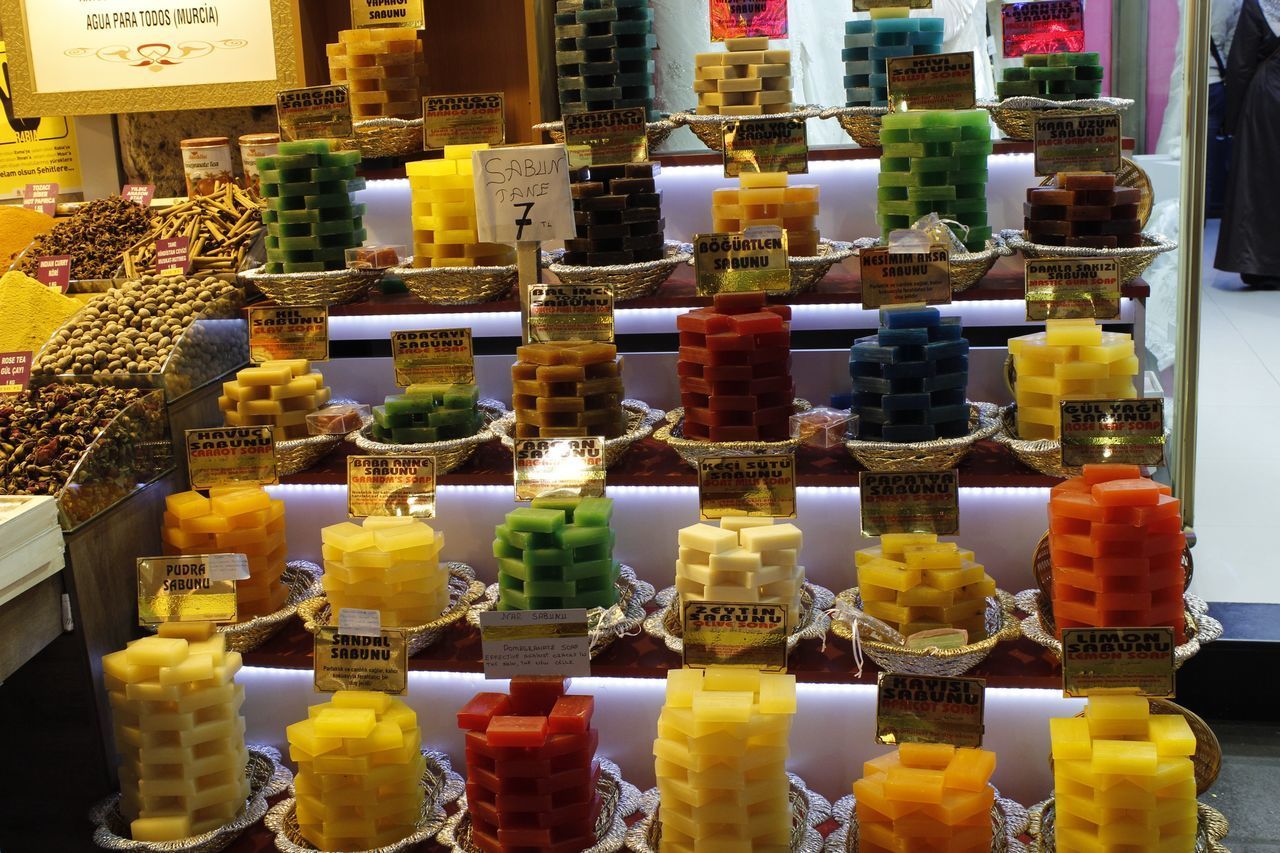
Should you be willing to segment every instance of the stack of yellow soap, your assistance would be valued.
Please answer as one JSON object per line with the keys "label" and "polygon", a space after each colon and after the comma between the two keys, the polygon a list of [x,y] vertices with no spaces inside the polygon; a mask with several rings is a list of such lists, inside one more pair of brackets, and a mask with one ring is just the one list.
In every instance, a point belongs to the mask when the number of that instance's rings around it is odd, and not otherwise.
{"label": "stack of yellow soap", "polygon": [[705,670],[685,669],[668,671],[665,702],[658,721],[658,738],[654,741],[655,771],[661,802],[661,850],[666,853],[702,853],[708,851],[783,851],[790,850],[791,816],[788,779],[785,768],[792,719],[796,710],[795,679],[792,675],[729,667],[710,667]]}
{"label": "stack of yellow soap", "polygon": [[238,371],[235,380],[223,383],[223,394],[218,401],[227,426],[273,426],[276,440],[286,440],[307,437],[306,417],[327,403],[331,395],[330,389],[324,386],[323,374],[311,370],[309,363],[304,359],[270,361]]}
{"label": "stack of yellow soap", "polygon": [[1092,319],[1065,320],[1047,320],[1045,332],[1012,338],[1008,343],[1016,374],[1017,429],[1020,439],[1059,439],[1061,425],[1060,402],[1065,399],[1130,399],[1139,397],[1134,381],[1140,366],[1130,334],[1106,332]]}
{"label": "stack of yellow soap", "polygon": [[321,851],[366,850],[390,845],[413,833],[425,796],[420,782],[425,768],[416,713],[401,701],[386,694],[362,691],[338,691],[328,703],[310,707],[307,720],[286,727],[291,758],[299,766],[295,779],[297,821],[303,837]]}
{"label": "stack of yellow soap", "polygon": [[1191,757],[1196,752],[1196,738],[1186,719],[1180,715],[1151,715],[1148,700],[1140,696],[1091,695],[1083,717],[1050,720],[1056,803],[1055,833],[1058,851],[1138,851],[1158,853],[1185,853],[1196,848],[1197,814],[1195,773]]}
{"label": "stack of yellow soap", "polygon": [[698,95],[697,113],[744,116],[788,112],[791,108],[791,51],[784,49],[769,50],[769,39],[765,37],[727,38],[724,52],[696,53],[694,90]]}
{"label": "stack of yellow soap", "polygon": [[856,551],[855,560],[860,597],[866,613],[889,624],[905,636],[936,629],[961,629],[967,632],[969,643],[986,638],[985,615],[987,598],[995,594],[995,582],[975,560],[975,554],[952,543],[938,542],[935,534],[887,534],[881,537],[881,546]]}
{"label": "stack of yellow soap", "polygon": [[422,98],[427,70],[422,43],[415,28],[378,27],[339,31],[339,42],[326,45],[331,83],[347,85],[353,118],[360,119],[386,117],[405,119],[421,118],[422,112]]}
{"label": "stack of yellow soap", "polygon": [[439,617],[449,605],[448,570],[440,565],[439,556],[444,543],[443,533],[416,519],[396,517],[372,517],[364,519],[363,526],[347,521],[321,530],[324,570],[322,584],[334,613],[343,608],[380,610],[382,625],[392,627],[420,626]]}
{"label": "stack of yellow soap", "polygon": [[245,721],[239,713],[245,693],[233,680],[242,663],[240,653],[226,651],[223,635],[215,632],[212,623],[167,623],[160,626],[158,634],[133,641],[123,650],[104,656],[102,664],[113,717],[116,747],[120,755],[121,813],[130,823],[131,838],[138,841],[170,841],[198,835],[230,822],[244,806],[250,790],[246,777]]}
{"label": "stack of yellow soap", "polygon": [[854,784],[860,853],[988,853],[992,847],[991,809],[996,795],[989,782],[996,765],[995,752],[939,744],[902,743],[897,750],[864,763],[864,777]]}
{"label": "stack of yellow soap", "polygon": [[476,209],[473,185],[473,152],[490,147],[480,144],[445,146],[443,159],[415,161],[405,165],[411,192],[414,267],[464,266],[506,266],[514,263],[514,249],[511,245],[480,242],[477,233]]}
{"label": "stack of yellow soap", "polygon": [[819,187],[815,185],[788,186],[789,175],[783,172],[744,172],[739,175],[739,188],[721,188],[713,191],[713,230],[719,233],[737,233],[750,227],[772,225],[784,228],[787,234],[789,255],[801,257],[816,256],[820,237],[816,219],[819,212]]}
{"label": "stack of yellow soap", "polygon": [[208,498],[195,491],[172,494],[167,497],[161,535],[164,553],[168,555],[191,555],[233,553],[247,555],[250,577],[237,582],[237,605],[241,620],[274,612],[282,608],[287,600],[290,589],[282,582],[287,556],[285,533],[285,509],[283,501],[271,498],[260,485],[233,485],[211,488]]}
{"label": "stack of yellow soap", "polygon": [[722,518],[718,528],[708,524],[699,524],[684,528],[678,532],[679,554],[676,564],[676,588],[683,600],[778,604],[787,605],[788,623],[795,625],[799,620],[801,592],[805,576],[803,566],[798,565],[798,554],[803,542],[801,531],[794,524],[775,525],[772,518],[734,516]]}

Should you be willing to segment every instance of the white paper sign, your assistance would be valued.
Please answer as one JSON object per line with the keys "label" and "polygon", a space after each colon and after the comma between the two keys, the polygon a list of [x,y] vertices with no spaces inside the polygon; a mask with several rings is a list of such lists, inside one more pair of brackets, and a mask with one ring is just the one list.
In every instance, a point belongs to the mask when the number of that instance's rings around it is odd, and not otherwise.
{"label": "white paper sign", "polygon": [[245,554],[216,554],[205,556],[205,564],[208,575],[211,580],[246,580],[250,578],[248,559]]}
{"label": "white paper sign", "polygon": [[473,156],[478,238],[483,242],[506,243],[550,241],[572,239],[577,236],[570,191],[568,154],[564,145],[540,145],[506,148],[496,148],[476,151]]}
{"label": "white paper sign", "polygon": [[372,609],[346,608],[339,608],[338,613],[338,634],[371,637],[380,637],[382,632],[380,617],[380,611]]}
{"label": "white paper sign", "polygon": [[480,613],[484,668],[487,679],[503,679],[521,675],[589,676],[591,672],[588,633],[587,610],[578,609],[531,611],[490,611]]}

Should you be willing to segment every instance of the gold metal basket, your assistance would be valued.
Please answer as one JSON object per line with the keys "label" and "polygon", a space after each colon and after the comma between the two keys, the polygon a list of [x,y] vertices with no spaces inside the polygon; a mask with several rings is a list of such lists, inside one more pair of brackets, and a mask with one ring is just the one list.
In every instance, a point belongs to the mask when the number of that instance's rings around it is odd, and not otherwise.
{"label": "gold metal basket", "polygon": [[921,442],[903,443],[867,440],[847,440],[844,445],[852,457],[867,470],[875,472],[938,471],[957,467],[978,441],[991,438],[1001,427],[1001,408],[992,403],[970,402],[969,433],[960,438],[944,438]]}
{"label": "gold metal basket", "polygon": [[671,119],[679,125],[688,126],[697,138],[709,148],[718,152],[723,152],[723,130],[725,124],[743,119],[772,119],[779,120],[820,118],[823,112],[822,108],[815,106],[799,106],[787,112],[745,116],[708,115],[686,112],[672,115]]}
{"label": "gold metal basket", "polygon": [[1132,99],[1114,98],[1083,99],[1075,101],[1059,102],[1031,96],[1019,96],[998,101],[981,101],[977,107],[989,110],[994,122],[1004,135],[1013,140],[1026,141],[1034,139],[1035,120],[1040,117],[1067,117],[1125,111],[1135,103]]}
{"label": "gold metal basket", "polygon": [[[611,467],[620,461],[636,442],[646,438],[654,432],[654,428],[664,419],[664,412],[651,408],[641,401],[627,399],[621,403],[627,423],[626,431],[623,435],[605,440],[605,456],[606,468]],[[515,413],[509,413],[493,423],[491,427],[493,432],[508,450],[514,450]]]}
{"label": "gold metal basket", "polygon": [[[1229,822],[1223,814],[1210,806],[1197,802],[1197,833],[1194,850],[1190,853],[1229,853],[1228,848],[1222,843],[1229,833]],[[1055,830],[1055,799],[1051,798],[1032,807],[1029,811],[1028,833],[1030,840],[1027,848],[1030,853],[1057,853]]]}
{"label": "gold metal basket", "polygon": [[[827,589],[807,581],[802,585],[800,619],[787,637],[788,651],[793,650],[803,639],[822,639],[832,624],[828,612],[835,600],[834,594]],[[662,642],[670,650],[679,654],[683,653],[682,599],[674,587],[668,587],[653,596],[658,609],[644,617],[643,627],[646,633]]]}
{"label": "gold metal basket", "polygon": [[654,295],[679,266],[689,263],[693,257],[691,245],[674,241],[666,241],[664,259],[624,265],[599,266],[595,267],[565,265],[559,262],[564,253],[561,249],[546,255],[548,270],[565,284],[606,285],[612,289],[615,303]]}
{"label": "gold metal basket", "polygon": [[790,288],[782,292],[776,292],[776,295],[798,295],[813,291],[826,276],[834,265],[855,255],[853,244],[843,241],[837,241],[824,238],[819,241],[817,256],[792,256],[788,259],[791,279]]}
{"label": "gold metal basket", "polygon": [[[975,287],[991,270],[1000,258],[1013,255],[1013,251],[1000,235],[994,235],[980,252],[956,252],[949,255],[952,294],[960,293]],[[857,250],[882,246],[884,241],[880,238],[860,238],[853,243]]]}
{"label": "gold metal basket", "polygon": [[[1000,796],[998,789],[991,811],[992,843],[991,853],[1024,853],[1020,837],[1027,829],[1028,821],[1027,809],[1014,801]],[[855,796],[848,795],[837,801],[832,808],[832,818],[838,826],[826,837],[825,853],[857,853],[860,849]]]}
{"label": "gold metal basket", "polygon": [[382,276],[382,271],[376,270],[343,269],[325,272],[307,273],[266,273],[263,266],[238,273],[240,283],[254,286],[277,305],[290,307],[334,306],[359,301]]}
{"label": "gold metal basket", "polygon": [[363,158],[373,159],[414,155],[423,152],[423,120],[419,118],[410,120],[385,117],[355,121],[353,126],[354,134],[351,138],[339,141],[339,150],[359,150]]}
{"label": "gold metal basket", "polygon": [[[998,443],[1008,448],[1020,462],[1044,475],[1063,479],[1080,475],[1082,468],[1075,466],[1067,466],[1062,463],[1061,442],[1056,439],[1045,439],[1025,440],[1018,437],[1016,421],[1016,404],[1002,408],[1000,415],[1001,428],[991,437]],[[1012,364],[1011,358],[1007,364]]]}
{"label": "gold metal basket", "polygon": [[482,399],[476,404],[482,415],[482,427],[476,434],[465,438],[434,442],[411,444],[393,444],[376,441],[372,434],[372,424],[367,424],[355,435],[354,442],[360,451],[373,455],[417,455],[430,456],[434,459],[437,476],[454,470],[466,462],[482,444],[492,440],[495,436],[492,425],[507,414],[507,408],[497,400]]}
{"label": "gold metal basket", "polygon": [[[781,441],[763,441],[715,442],[685,438],[683,434],[684,408],[678,408],[666,413],[666,423],[654,432],[654,438],[672,447],[691,467],[698,468],[700,458],[711,456],[735,456],[765,454],[794,454],[803,442],[801,438],[791,438]],[[808,401],[796,398],[792,410],[797,413],[807,411],[813,407]]]}
{"label": "gold metal basket", "polygon": [[1083,247],[1053,246],[1031,243],[1020,230],[1003,230],[1000,235],[1012,250],[1029,259],[1115,259],[1119,266],[1121,285],[1128,284],[1139,278],[1160,254],[1176,250],[1178,246],[1177,242],[1155,232],[1142,232],[1143,246],[1132,248],[1098,249]]}
{"label": "gold metal basket", "polygon": [[409,291],[430,305],[469,305],[486,303],[504,298],[509,294],[517,281],[518,272],[515,265],[492,267],[436,267],[414,268],[410,256],[405,265],[387,270],[387,275],[401,279]]}
{"label": "gold metal basket", "polygon": [[[651,152],[663,144],[671,134],[679,125],[672,117],[665,117],[658,120],[645,123],[648,145]],[[565,136],[563,120],[536,124],[532,127],[534,131],[547,133],[554,144],[565,144]]]}
{"label": "gold metal basket", "polygon": [[855,106],[853,107],[834,107],[823,110],[820,117],[824,119],[835,119],[840,126],[857,145],[864,148],[880,148],[880,134],[883,116],[889,112],[888,107]]}

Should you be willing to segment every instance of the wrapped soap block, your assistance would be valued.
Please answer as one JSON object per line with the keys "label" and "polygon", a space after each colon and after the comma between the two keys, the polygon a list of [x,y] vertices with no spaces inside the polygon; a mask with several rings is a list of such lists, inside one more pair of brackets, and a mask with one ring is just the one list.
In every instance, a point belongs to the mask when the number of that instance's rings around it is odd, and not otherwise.
{"label": "wrapped soap block", "polygon": [[1098,248],[1134,248],[1142,245],[1139,205],[1142,193],[1136,188],[1117,186],[1115,175],[1094,173],[1058,173],[1053,187],[1028,188],[1024,212],[1024,227],[1030,240],[1036,244]]}
{"label": "wrapped soap block", "polygon": [[555,57],[561,113],[565,115],[637,107],[644,108],[650,121],[658,118],[653,106],[656,37],[653,31],[653,11],[648,0],[558,0],[554,17]]}
{"label": "wrapped soap block", "polygon": [[448,568],[440,565],[439,557],[444,543],[444,534],[422,521],[405,517],[368,517],[360,524],[345,522],[323,528],[321,534],[324,570],[321,583],[335,615],[343,608],[380,610],[382,625],[390,627],[416,627],[435,620],[449,607]]}
{"label": "wrapped soap block", "polygon": [[992,151],[989,113],[984,109],[960,111],[932,110],[890,113],[882,118],[881,140],[883,149],[880,163],[877,218],[887,244],[891,231],[909,228],[921,218],[933,212],[946,221],[969,251],[981,251],[993,233],[988,221],[987,190],[988,173],[987,158]]}
{"label": "wrapped soap block", "polygon": [[247,555],[250,578],[237,581],[237,607],[240,620],[273,613],[283,608],[288,599],[290,589],[281,581],[287,559],[284,501],[270,497],[259,485],[232,485],[212,488],[208,497],[195,491],[167,495],[161,535],[164,555],[190,555],[236,553]]}
{"label": "wrapped soap block", "polygon": [[768,173],[744,172],[739,175],[739,188],[721,188],[713,191],[712,204],[713,228],[714,232],[737,233],[754,226],[777,226],[785,229],[788,240],[788,255],[795,257],[811,257],[817,255],[820,234],[816,221],[819,211],[819,187],[815,185],[788,185],[788,173]]}
{"label": "wrapped soap block", "polygon": [[769,48],[769,40],[764,37],[727,38],[724,51],[696,53],[694,89],[698,98],[697,114],[716,114],[734,116],[749,116],[788,112],[792,109],[791,50]]}
{"label": "wrapped soap block", "polygon": [[417,268],[451,266],[505,266],[515,263],[514,246],[480,242],[477,233],[476,210],[473,182],[473,152],[489,148],[486,144],[445,146],[443,159],[412,161],[405,166],[411,193],[413,264]]}
{"label": "wrapped soap block", "polygon": [[865,441],[914,442],[965,436],[969,431],[970,408],[966,400],[969,343],[962,335],[961,318],[943,318],[937,309],[928,307],[883,308],[880,313],[881,326],[876,335],[856,339],[850,353],[849,367],[854,391],[853,410],[859,417],[858,438]]}
{"label": "wrapped soap block", "polygon": [[473,384],[420,384],[410,386],[404,394],[387,396],[383,405],[373,407],[373,436],[377,441],[395,444],[416,444],[459,439],[474,435],[480,430],[483,422],[478,407],[478,388]]}
{"label": "wrapped soap block", "polygon": [[323,374],[311,370],[307,360],[281,360],[267,362],[238,371],[234,381],[225,382],[218,403],[227,426],[273,426],[276,441],[308,437],[307,417],[325,405],[331,399],[331,390],[323,384]]}
{"label": "wrapped soap block", "polygon": [[679,552],[677,561],[675,586],[683,601],[704,601],[786,605],[789,631],[800,622],[802,588],[805,580],[805,568],[797,563],[803,540],[800,529],[791,523],[777,525],[772,518],[735,516],[722,518],[719,527],[703,523],[684,528],[678,532]]}
{"label": "wrapped soap block", "polygon": [[845,25],[844,48],[841,55],[844,66],[844,85],[846,93],[846,106],[868,106],[883,107],[888,105],[887,76],[887,60],[891,58],[926,55],[940,53],[944,35],[944,21],[940,18],[912,18],[913,17],[879,15],[871,18],[850,20]]}
{"label": "wrapped soap block", "polygon": [[718,442],[737,441],[783,441],[789,437],[789,419],[794,407],[795,388],[791,373],[789,305],[767,305],[764,293],[717,293],[710,307],[695,309],[677,317],[680,340],[677,369],[684,412],[684,437]]}
{"label": "wrapped soap block", "polygon": [[286,727],[290,758],[295,764],[296,817],[301,834],[318,851],[367,850],[392,845],[414,832],[425,800],[422,781],[425,765],[416,713],[399,699],[383,693],[345,690],[334,693],[329,702],[308,708],[308,719]]}
{"label": "wrapped soap block", "polygon": [[1050,719],[1054,783],[1055,807],[1054,833],[1058,851],[1150,851],[1154,853],[1183,853],[1197,849],[1198,806],[1194,762],[1197,739],[1186,718],[1179,714],[1152,714],[1146,698],[1126,695],[1090,695],[1083,717]]}
{"label": "wrapped soap block", "polygon": [[130,826],[130,838],[140,842],[174,841],[203,834],[230,822],[245,806],[250,789],[246,774],[245,720],[240,713],[245,690],[233,680],[242,663],[240,653],[226,651],[224,634],[215,632],[213,623],[163,623],[155,635],[130,642],[125,650],[106,655],[101,661],[112,713],[121,789],[119,810]]}
{"label": "wrapped soap block", "polygon": [[356,168],[362,159],[359,151],[333,151],[330,139],[280,142],[277,154],[257,159],[261,193],[266,205],[262,218],[267,227],[265,273],[306,273],[345,269],[346,251],[362,244],[366,236],[363,220],[366,206],[355,202],[353,194],[365,188],[365,180],[356,176]]}
{"label": "wrapped soap block", "polygon": [[626,431],[626,416],[621,404],[623,399],[622,362],[615,345],[588,341],[563,341],[553,343],[525,345],[517,348],[517,362],[512,366],[513,394],[517,437],[542,438],[602,436],[606,438],[618,437]]}
{"label": "wrapped soap block", "polygon": [[656,162],[623,165],[599,166],[579,170],[573,174],[571,188],[578,238],[565,241],[565,254],[561,262],[566,265],[587,266],[621,265],[659,260],[664,257],[664,237],[665,221],[662,217],[662,191],[657,188],[655,180],[661,168]]}
{"label": "wrapped soap block", "polygon": [[1002,80],[996,83],[997,95],[1000,100],[1020,96],[1029,96],[1058,101],[1070,101],[1099,98],[1105,73],[1097,52],[1063,52],[1051,54],[1024,53],[1023,65],[1004,68]]}
{"label": "wrapped soap block", "polygon": [[518,676],[511,679],[508,694],[485,692],[477,694],[457,713],[458,727],[464,732],[467,774],[466,801],[471,820],[471,845],[483,853],[576,853],[593,847],[596,842],[596,822],[603,806],[596,789],[601,770],[595,756],[599,741],[599,731],[591,726],[595,700],[590,695],[566,694],[569,679],[545,676]]}
{"label": "wrapped soap block", "polygon": [[1051,492],[1049,509],[1051,562],[1053,571],[1053,613],[1059,637],[1063,628],[1108,627],[1173,627],[1179,644],[1185,641],[1183,553],[1186,545],[1178,499],[1172,497],[1170,487],[1142,477],[1137,466],[1108,464],[1085,466],[1083,474],[1060,483]]}
{"label": "wrapped soap block", "polygon": [[499,610],[546,610],[576,608],[607,608],[617,603],[617,587],[620,565],[613,555],[616,536],[610,525],[614,504],[609,498],[545,497],[533,499],[531,506],[514,509],[495,530],[493,553],[498,562]]}
{"label": "wrapped soap block", "polygon": [[864,612],[889,624],[906,637],[920,632],[942,629],[959,629],[967,632],[967,641],[972,643],[986,638],[985,612],[988,598],[995,594],[995,582],[975,560],[975,553],[951,543],[938,542],[935,534],[885,534],[879,546],[856,551],[855,558],[858,585]]}
{"label": "wrapped soap block", "polygon": [[786,765],[791,727],[796,708],[795,676],[745,668],[712,666],[705,669],[669,669],[666,690],[654,743],[655,773],[661,800],[659,815],[663,851],[789,851],[792,821]]}
{"label": "wrapped soap block", "polygon": [[1015,393],[1018,437],[1028,440],[1060,438],[1061,425],[1060,401],[1064,399],[1133,399],[1139,396],[1134,382],[1140,368],[1132,337],[1125,333],[1106,332],[1092,319],[1051,319],[1046,322],[1046,331],[1009,339],[1008,345],[1016,373]]}
{"label": "wrapped soap block", "polygon": [[417,30],[409,28],[379,27],[339,31],[339,42],[326,45],[331,83],[348,86],[353,118],[357,120],[384,117],[407,119],[421,118],[427,71],[422,45]]}
{"label": "wrapped soap block", "polygon": [[902,743],[897,749],[864,763],[863,777],[853,784],[861,853],[936,853],[943,850],[953,853],[988,853],[992,848],[993,827],[990,813],[996,796],[990,780],[996,765],[996,753],[977,748],[958,748],[945,744]]}

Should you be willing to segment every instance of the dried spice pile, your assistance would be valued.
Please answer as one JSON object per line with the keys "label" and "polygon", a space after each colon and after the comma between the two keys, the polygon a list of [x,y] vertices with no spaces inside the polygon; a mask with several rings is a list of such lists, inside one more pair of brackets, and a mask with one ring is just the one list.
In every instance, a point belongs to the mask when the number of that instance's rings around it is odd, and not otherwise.
{"label": "dried spice pile", "polygon": [[152,216],[149,209],[117,196],[91,201],[82,206],[68,219],[60,222],[49,232],[36,238],[19,265],[19,269],[31,276],[36,276],[38,258],[44,256],[67,255],[71,257],[71,278],[76,280],[110,278],[116,276],[122,265],[122,257],[127,250],[152,231]]}

